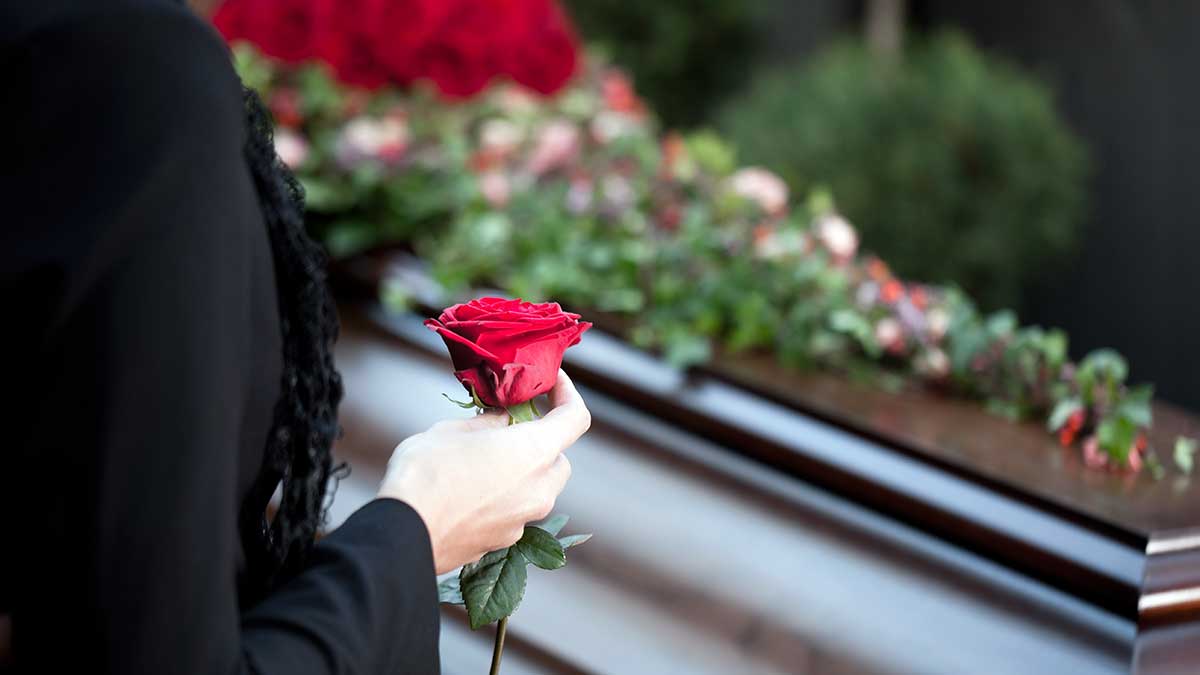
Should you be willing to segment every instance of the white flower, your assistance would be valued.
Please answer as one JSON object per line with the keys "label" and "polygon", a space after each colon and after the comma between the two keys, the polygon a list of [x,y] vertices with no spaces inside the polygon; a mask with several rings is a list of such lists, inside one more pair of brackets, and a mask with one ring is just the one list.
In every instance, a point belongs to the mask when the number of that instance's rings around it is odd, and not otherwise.
{"label": "white flower", "polygon": [[376,159],[390,163],[398,160],[403,154],[409,140],[409,132],[407,124],[400,116],[390,116],[380,119],[361,116],[350,120],[343,129],[337,143],[336,152],[339,162],[346,166],[351,166],[365,159]]}
{"label": "white flower", "polygon": [[281,161],[291,169],[296,169],[304,163],[309,154],[309,144],[301,135],[285,127],[277,127],[274,133],[275,150]]}
{"label": "white flower", "polygon": [[927,377],[938,379],[942,378],[949,374],[950,368],[950,362],[948,357],[944,351],[935,347],[924,351],[915,364],[919,372]]}
{"label": "white flower", "polygon": [[508,203],[511,192],[510,182],[504,173],[500,171],[487,171],[480,176],[480,190],[486,201],[494,208],[502,208]]}
{"label": "white flower", "polygon": [[886,317],[881,319],[876,323],[874,332],[876,341],[881,347],[887,350],[897,350],[903,347],[903,330],[901,324],[895,319],[890,317]]}
{"label": "white flower", "polygon": [[507,119],[499,118],[493,118],[484,122],[480,128],[480,145],[483,150],[501,157],[509,156],[519,146],[523,139],[522,131],[517,125]]}
{"label": "white flower", "polygon": [[783,180],[773,173],[760,167],[748,167],[739,170],[730,177],[730,186],[734,193],[744,198],[755,202],[767,213],[771,215],[780,215],[786,208],[789,195],[788,189]]}
{"label": "white flower", "polygon": [[565,165],[575,156],[579,147],[579,131],[576,125],[568,120],[558,119],[548,123],[538,131],[533,150],[528,161],[528,170],[535,175],[540,175]]}
{"label": "white flower", "polygon": [[628,114],[609,110],[598,113],[591,122],[590,130],[593,138],[602,145],[606,145],[619,138],[631,134],[641,126],[640,120]]}
{"label": "white flower", "polygon": [[945,335],[949,327],[950,321],[950,317],[947,311],[940,307],[933,307],[926,313],[926,324],[928,333],[930,338],[935,341],[941,340]]}
{"label": "white flower", "polygon": [[843,262],[848,261],[854,257],[859,245],[859,237],[851,224],[841,216],[835,213],[828,213],[819,217],[816,223],[816,236],[837,260]]}

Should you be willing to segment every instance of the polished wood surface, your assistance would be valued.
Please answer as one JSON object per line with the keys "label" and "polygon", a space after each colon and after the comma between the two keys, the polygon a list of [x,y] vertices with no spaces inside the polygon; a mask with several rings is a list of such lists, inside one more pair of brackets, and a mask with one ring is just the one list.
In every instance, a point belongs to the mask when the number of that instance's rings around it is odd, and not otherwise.
{"label": "polished wood surface", "polygon": [[[726,356],[709,371],[799,409],[887,441],[891,446],[918,453],[960,471],[969,472],[1007,488],[1026,492],[1065,511],[1087,516],[1143,544],[1155,533],[1162,537],[1200,533],[1200,485],[1190,476],[1171,468],[1168,478],[1156,481],[1148,471],[1137,474],[1095,471],[1084,466],[1077,448],[1063,449],[1039,423],[1013,423],[987,413],[979,405],[915,388],[896,393],[828,374],[787,371],[767,359],[746,356]],[[1177,435],[1200,437],[1200,419],[1167,403],[1155,403],[1152,442],[1168,465]]]}
{"label": "polished wood surface", "polygon": [[[960,548],[773,469],[628,405],[627,401],[583,387],[596,421],[592,431],[570,452],[575,474],[557,509],[574,517],[568,529],[594,531],[597,538],[572,552],[569,567],[554,573],[531,573],[530,590],[509,629],[527,648],[514,650],[514,672],[671,673],[1128,673],[1138,635],[1134,624]],[[338,357],[348,387],[342,418],[347,432],[337,451],[355,468],[334,500],[335,521],[369,498],[392,448],[399,440],[441,418],[461,413],[439,396],[458,388],[444,360],[423,349],[410,347],[349,311]],[[486,658],[474,665],[466,651],[490,644],[490,632],[466,633],[447,615],[447,673],[483,672]]]}

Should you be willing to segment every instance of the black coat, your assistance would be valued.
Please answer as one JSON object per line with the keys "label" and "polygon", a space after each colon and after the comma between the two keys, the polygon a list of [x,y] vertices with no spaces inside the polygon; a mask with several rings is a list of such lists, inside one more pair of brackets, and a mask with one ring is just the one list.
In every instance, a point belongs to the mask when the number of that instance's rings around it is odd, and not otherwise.
{"label": "black coat", "polygon": [[261,465],[281,373],[281,341],[271,248],[243,151],[246,131],[240,87],[220,36],[181,5],[163,0],[41,0],[0,8],[0,172],[0,331],[3,335],[0,467],[0,613],[11,616],[13,664],[19,672],[172,673],[437,673],[437,591],[427,531],[415,511],[397,500],[375,500],[317,545],[305,571],[250,608],[238,601],[245,564],[237,524],[239,508]]}

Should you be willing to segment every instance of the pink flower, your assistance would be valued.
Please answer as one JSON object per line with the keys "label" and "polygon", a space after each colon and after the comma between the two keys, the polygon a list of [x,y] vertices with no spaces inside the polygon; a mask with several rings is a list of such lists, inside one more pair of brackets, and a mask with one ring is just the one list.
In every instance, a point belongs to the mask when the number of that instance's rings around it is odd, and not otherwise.
{"label": "pink flower", "polygon": [[783,180],[773,173],[760,167],[747,167],[735,172],[730,179],[730,186],[735,194],[756,203],[768,214],[774,216],[780,215],[786,210],[789,194],[788,188]]}
{"label": "pink flower", "polygon": [[835,213],[828,213],[818,218],[816,225],[816,235],[818,239],[839,263],[845,263],[852,259],[856,253],[859,245],[859,238],[853,226],[841,216]]}
{"label": "pink flower", "polygon": [[886,317],[881,319],[876,323],[874,332],[876,341],[882,348],[894,354],[902,352],[904,348],[904,340],[903,329],[901,325],[896,319],[890,317]]}
{"label": "pink flower", "polygon": [[527,169],[535,175],[541,175],[564,166],[578,154],[580,143],[579,130],[575,124],[567,120],[559,119],[550,121],[537,132],[533,150],[528,161]]}
{"label": "pink flower", "polygon": [[520,127],[507,119],[499,118],[493,118],[486,121],[481,125],[479,134],[480,138],[480,149],[501,159],[512,154],[518,147],[524,138]]}
{"label": "pink flower", "polygon": [[502,208],[507,205],[511,194],[511,187],[509,179],[502,171],[491,170],[483,173],[479,178],[480,184],[480,190],[485,200],[494,208]]}
{"label": "pink flower", "polygon": [[397,162],[403,155],[409,140],[409,132],[407,124],[400,115],[390,115],[381,119],[366,117],[358,117],[351,120],[343,129],[337,142],[335,152],[339,162],[344,167],[351,167],[365,160],[377,160],[389,164]]}
{"label": "pink flower", "polygon": [[276,152],[283,164],[294,170],[303,164],[309,155],[309,144],[301,135],[285,127],[278,127],[274,133],[274,142]]}
{"label": "pink flower", "polygon": [[1108,466],[1108,456],[1100,450],[1097,437],[1093,435],[1084,440],[1083,445],[1083,456],[1086,467],[1096,469],[1102,469]]}

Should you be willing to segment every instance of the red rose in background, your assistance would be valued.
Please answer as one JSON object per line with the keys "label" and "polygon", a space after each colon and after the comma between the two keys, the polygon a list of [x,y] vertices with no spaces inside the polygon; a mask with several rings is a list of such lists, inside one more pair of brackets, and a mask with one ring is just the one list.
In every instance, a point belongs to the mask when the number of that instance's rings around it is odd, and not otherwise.
{"label": "red rose in background", "polygon": [[397,83],[408,84],[419,75],[417,64],[418,54],[423,47],[430,43],[434,35],[440,30],[457,3],[451,0],[369,0],[373,6],[371,13],[374,24],[371,29],[374,52],[382,65]]}
{"label": "red rose in background", "polygon": [[425,325],[439,334],[445,342],[452,358],[456,376],[468,391],[473,390],[486,406],[508,408],[528,401],[547,392],[554,386],[565,350],[579,341],[582,334],[591,327],[590,323],[579,321],[579,315],[563,311],[557,303],[530,304],[519,299],[483,298],[446,308],[437,319],[426,320]]}
{"label": "red rose in background", "polygon": [[227,0],[219,9],[214,17],[214,23],[228,41],[243,39],[253,42],[267,55],[289,62],[298,62],[312,57],[314,53],[314,39],[316,27],[316,8],[314,0]]}
{"label": "red rose in background", "polygon": [[389,72],[375,52],[373,36],[378,28],[382,5],[380,0],[316,0],[316,27],[314,33],[314,49],[316,56],[332,66],[338,79],[349,84],[372,89],[380,87],[389,80]]}
{"label": "red rose in background", "polygon": [[515,20],[507,21],[508,31],[500,35],[504,71],[518,83],[538,93],[549,95],[561,89],[576,71],[578,46],[566,16],[553,0],[520,0],[512,10]]}

